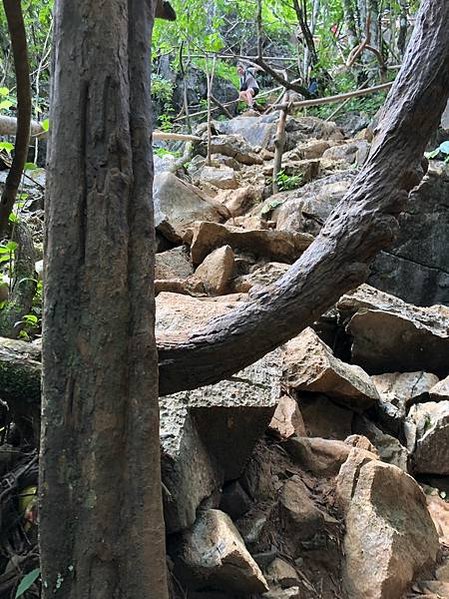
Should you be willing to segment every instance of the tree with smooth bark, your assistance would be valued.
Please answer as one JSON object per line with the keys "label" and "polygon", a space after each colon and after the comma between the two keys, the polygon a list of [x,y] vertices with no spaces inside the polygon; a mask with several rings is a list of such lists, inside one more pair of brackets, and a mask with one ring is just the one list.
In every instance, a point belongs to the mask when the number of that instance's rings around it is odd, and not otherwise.
{"label": "tree with smooth bark", "polygon": [[151,197],[152,169],[150,125],[150,44],[155,5],[154,0],[69,1],[55,0],[54,64],[51,97],[51,123],[46,224],[45,310],[43,332],[43,397],[40,475],[40,540],[43,598],[87,599],[168,598],[165,564],[165,534],[161,500],[157,358],[154,334],[154,301],[153,276],[155,235]]}

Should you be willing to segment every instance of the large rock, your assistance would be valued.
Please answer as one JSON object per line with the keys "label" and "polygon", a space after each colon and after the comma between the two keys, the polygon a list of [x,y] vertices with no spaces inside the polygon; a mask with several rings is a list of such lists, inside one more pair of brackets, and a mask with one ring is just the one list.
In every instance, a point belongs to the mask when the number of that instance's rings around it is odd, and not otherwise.
{"label": "large rock", "polygon": [[357,468],[343,472],[339,477],[348,477],[345,486],[352,489],[346,513],[346,534],[344,542],[345,561],[343,575],[349,599],[399,599],[420,572],[434,567],[439,547],[437,532],[427,509],[425,496],[414,479],[397,467],[374,460],[368,460]]}
{"label": "large rock", "polygon": [[265,287],[271,285],[287,272],[290,266],[288,264],[276,262],[269,262],[267,263],[257,263],[250,268],[250,272],[241,276],[235,278],[233,282],[233,290],[238,293],[246,293],[256,286]]}
{"label": "large rock", "polygon": [[[276,112],[261,116],[241,116],[225,122],[214,122],[215,128],[223,134],[241,135],[252,147],[273,150],[279,116]],[[315,117],[294,118],[289,116],[286,123],[286,142],[285,147],[286,151],[293,149],[300,141],[304,141],[310,137],[329,140],[340,140],[344,138],[340,129],[332,122],[327,122]]]}
{"label": "large rock", "polygon": [[362,411],[371,407],[379,401],[379,395],[370,378],[360,367],[344,363],[333,355],[330,349],[318,336],[312,329],[308,328],[297,337],[286,344],[284,350],[284,373],[286,385],[297,391],[305,391],[319,393],[329,396],[354,409]]}
{"label": "large rock", "polygon": [[218,510],[212,509],[201,513],[193,528],[183,536],[179,558],[180,562],[178,567],[182,581],[188,581],[190,587],[198,589],[209,589],[245,595],[262,593],[268,590],[268,585],[259,567],[246,548],[242,538],[228,515]]}
{"label": "large rock", "polygon": [[347,192],[355,175],[352,171],[334,174],[309,183],[297,190],[282,193],[272,197],[267,201],[276,206],[271,217],[277,223],[276,227],[280,230],[301,231],[317,235],[330,213]]}
{"label": "large rock", "polygon": [[270,259],[275,261],[291,263],[297,259],[311,243],[314,239],[308,234],[269,230],[247,230],[211,222],[199,222],[192,228],[191,251],[191,256],[194,264],[198,264],[213,250],[224,245],[229,245],[235,250],[245,251],[260,257]]}
{"label": "large rock", "polygon": [[336,475],[342,465],[347,459],[352,449],[350,445],[342,441],[317,438],[305,438],[297,436],[292,436],[286,443],[285,447],[293,460],[296,463],[303,469],[319,476],[331,477]]}
{"label": "large rock", "polygon": [[241,135],[215,135],[211,141],[211,152],[223,155],[231,158],[242,164],[251,165],[262,164],[263,160],[260,155],[255,152],[250,144],[249,145]]}
{"label": "large rock", "polygon": [[208,184],[221,189],[228,190],[233,189],[231,190],[237,189],[239,184],[234,170],[227,166],[220,166],[219,168],[212,166],[204,166],[199,173],[199,180],[200,184]]}
{"label": "large rock", "polygon": [[179,532],[188,528],[195,522],[197,508],[207,498],[220,488],[223,479],[217,472],[210,458],[209,453],[199,435],[194,422],[188,412],[187,406],[178,399],[171,397],[160,398],[160,431],[161,445],[162,479],[165,486],[164,493],[164,511],[167,533]]}
{"label": "large rock", "polygon": [[419,372],[401,373],[390,373],[371,376],[380,396],[380,402],[378,405],[377,414],[381,423],[394,434],[401,434],[405,417],[410,406],[411,405],[428,396],[429,391],[438,381],[438,377],[434,374],[418,371]]}
{"label": "large rock", "polygon": [[230,246],[226,245],[209,254],[195,272],[194,278],[203,283],[205,291],[212,295],[220,295],[226,292],[230,284],[234,271],[234,252]]}
{"label": "large rock", "polygon": [[445,475],[449,475],[449,401],[441,401],[439,402],[429,402],[412,406],[408,415],[406,425],[406,433],[408,450],[413,453],[412,457],[413,467],[416,472]]}
{"label": "large rock", "polygon": [[160,337],[174,335],[179,337],[186,336],[195,330],[201,328],[214,318],[222,315],[234,309],[239,303],[245,301],[247,297],[237,294],[235,294],[213,298],[197,298],[175,293],[160,293],[156,300],[156,334]]}
{"label": "large rock", "polygon": [[428,306],[438,303],[449,304],[449,254],[446,241],[449,236],[449,166],[442,162],[431,161],[428,173],[419,187],[412,192],[403,213],[399,216],[400,232],[394,248],[379,255],[375,261],[369,282],[378,288],[394,294],[414,304]]}
{"label": "large rock", "polygon": [[401,444],[397,438],[384,432],[368,419],[364,417],[357,416],[354,421],[354,432],[363,435],[369,439],[378,452],[381,460],[394,465],[407,472],[408,466],[408,450]]}
{"label": "large rock", "polygon": [[446,378],[434,385],[429,391],[430,398],[434,401],[438,401],[449,400],[449,377]]}
{"label": "large rock", "polygon": [[406,372],[423,370],[434,373],[441,378],[447,376],[449,369],[447,357],[449,350],[449,308],[442,306],[423,308],[410,305],[398,298],[375,289],[367,285],[362,285],[355,291],[342,297],[337,305],[338,310],[344,318],[348,320],[347,330],[353,339],[352,348],[353,361],[363,367],[369,373],[397,372]]}
{"label": "large rock", "polygon": [[155,279],[161,279],[165,280],[174,279],[184,279],[190,276],[193,272],[193,268],[190,262],[188,253],[183,246],[179,246],[170,250],[156,254],[155,275]]}
{"label": "large rock", "polygon": [[298,476],[294,476],[284,484],[280,493],[277,508],[281,530],[279,531],[286,546],[289,546],[289,553],[295,558],[300,551],[301,542],[309,540],[319,533],[323,527],[324,521],[324,514],[315,504],[310,495],[305,485]]}
{"label": "large rock", "polygon": [[171,241],[180,243],[188,228],[194,222],[198,220],[220,221],[221,217],[217,209],[208,202],[200,191],[193,186],[181,180],[171,173],[165,172],[156,176],[154,182],[154,191],[153,195],[155,210],[155,225],[158,231]]}
{"label": "large rock", "polygon": [[170,403],[172,397],[175,406],[178,402],[187,406],[202,440],[222,479],[226,481],[238,478],[251,454],[257,441],[266,430],[270,422],[281,394],[281,384],[280,353],[278,349],[241,371],[229,380],[224,380],[216,384],[189,391],[183,391],[168,397],[166,401]]}

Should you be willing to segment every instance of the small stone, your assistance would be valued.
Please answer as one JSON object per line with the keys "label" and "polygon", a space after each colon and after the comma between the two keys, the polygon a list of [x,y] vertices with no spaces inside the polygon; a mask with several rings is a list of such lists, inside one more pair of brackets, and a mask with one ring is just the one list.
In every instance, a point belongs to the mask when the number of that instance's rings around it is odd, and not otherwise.
{"label": "small stone", "polygon": [[284,560],[280,558],[276,558],[267,569],[266,576],[269,583],[277,584],[282,588],[288,588],[297,585],[300,581],[299,577],[294,567]]}
{"label": "small stone", "polygon": [[301,435],[305,435],[304,423],[297,402],[289,396],[285,395],[280,398],[280,399],[268,429],[282,439],[287,439],[296,434]]}

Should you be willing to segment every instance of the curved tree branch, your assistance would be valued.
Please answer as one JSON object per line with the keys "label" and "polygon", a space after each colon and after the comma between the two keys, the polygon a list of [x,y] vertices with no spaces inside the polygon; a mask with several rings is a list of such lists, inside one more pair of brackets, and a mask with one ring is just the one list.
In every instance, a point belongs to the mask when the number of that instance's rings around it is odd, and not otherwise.
{"label": "curved tree branch", "polygon": [[248,303],[211,322],[202,330],[182,340],[159,339],[160,393],[165,394],[216,382],[250,364],[297,334],[315,320],[343,294],[367,279],[370,263],[379,251],[391,245],[398,230],[397,217],[406,203],[409,191],[418,184],[423,175],[422,158],[428,138],[437,127],[449,94],[449,39],[446,28],[449,17],[449,3],[424,0],[417,18],[417,24],[408,48],[403,66],[386,102],[383,119],[368,160],[347,194],[330,216],[318,237],[284,277],[268,288],[255,293]]}
{"label": "curved tree branch", "polygon": [[21,0],[3,0],[13,51],[17,88],[17,106],[18,112],[16,142],[14,156],[11,168],[7,178],[0,202],[0,236],[5,236],[8,226],[8,219],[15,202],[28,152],[30,133],[30,125],[32,108],[28,54],[26,35],[21,4]]}

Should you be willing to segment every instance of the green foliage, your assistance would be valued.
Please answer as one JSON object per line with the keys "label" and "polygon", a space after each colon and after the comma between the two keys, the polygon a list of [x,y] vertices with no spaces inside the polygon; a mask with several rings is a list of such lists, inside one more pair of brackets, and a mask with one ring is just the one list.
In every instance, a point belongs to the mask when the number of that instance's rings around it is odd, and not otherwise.
{"label": "green foliage", "polygon": [[40,568],[36,568],[24,576],[21,581],[16,591],[15,599],[22,597],[31,587],[37,580],[40,576]]}
{"label": "green foliage", "polygon": [[303,181],[303,177],[301,174],[295,175],[287,175],[283,169],[276,175],[276,180],[278,187],[280,191],[286,191],[296,189],[301,186]]}

